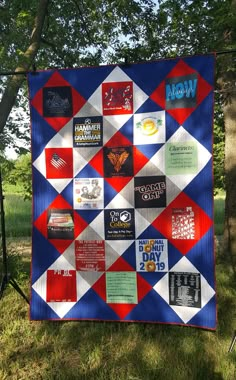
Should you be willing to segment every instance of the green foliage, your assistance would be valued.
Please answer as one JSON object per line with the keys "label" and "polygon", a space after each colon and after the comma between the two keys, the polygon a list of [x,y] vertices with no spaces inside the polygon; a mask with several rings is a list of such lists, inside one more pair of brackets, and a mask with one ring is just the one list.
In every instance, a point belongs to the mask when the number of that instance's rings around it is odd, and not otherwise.
{"label": "green foliage", "polygon": [[5,183],[11,184],[18,187],[18,193],[22,195],[25,199],[31,199],[32,191],[32,174],[31,159],[31,155],[32,154],[28,153],[23,155],[21,155],[16,161],[15,159],[14,166],[10,168],[12,169],[9,171],[5,169],[3,173],[5,179]]}
{"label": "green foliage", "polygon": [[214,168],[213,166],[214,172],[214,184],[215,192],[221,189],[225,189],[225,181],[224,158],[225,138],[224,121],[223,114],[221,106],[221,99],[218,93],[216,93],[215,100],[215,108],[214,133],[213,150]]}
{"label": "green foliage", "polygon": [[[233,5],[235,0],[197,0],[193,1],[185,0],[161,0],[157,2],[153,0],[99,0],[95,2],[88,0],[64,0],[62,1],[50,1],[41,39],[41,45],[35,61],[36,66],[39,70],[54,67],[60,68],[96,65],[110,63],[123,63],[125,59],[131,62],[202,53],[206,53],[214,51],[232,49],[236,47],[236,12]],[[22,54],[28,46],[38,3],[36,0],[5,0],[0,6],[0,62],[2,70],[14,70],[16,65],[20,62]],[[0,152],[7,146],[14,146],[18,149],[22,145],[21,141],[25,141],[27,147],[29,143],[29,125],[28,104],[26,95],[27,91],[23,88],[17,99],[15,111],[10,116],[3,135],[0,136]],[[216,96],[216,103],[214,133],[214,163],[215,187],[224,188],[224,170],[223,166],[224,148],[224,128],[221,110],[225,97]],[[216,79],[226,70],[235,70],[235,60],[228,55],[217,56]],[[0,88],[4,88],[6,81],[6,77],[0,77]]]}
{"label": "green foliage", "polygon": [[223,234],[224,226],[225,206],[225,192],[221,191],[218,188],[218,192],[216,196],[215,194],[214,201],[214,227],[215,235],[218,236],[222,236]]}

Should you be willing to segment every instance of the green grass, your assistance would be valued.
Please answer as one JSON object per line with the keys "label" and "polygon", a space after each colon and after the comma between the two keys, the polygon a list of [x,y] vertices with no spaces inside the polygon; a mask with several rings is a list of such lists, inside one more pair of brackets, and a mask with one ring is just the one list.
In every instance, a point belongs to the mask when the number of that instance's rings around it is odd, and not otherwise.
{"label": "green grass", "polygon": [[[206,331],[196,328],[155,324],[80,321],[74,322],[30,322],[28,318],[29,307],[22,297],[9,285],[5,291],[0,303],[0,380],[7,380],[115,380],[157,380],[161,379],[174,380],[236,380],[236,344],[232,353],[228,353],[229,348],[236,325],[236,281],[229,263],[222,254],[217,256],[216,271],[218,306],[218,326],[216,332]],[[30,261],[31,239],[8,237],[7,242],[9,257],[9,270],[27,296],[29,296],[30,282]],[[9,219],[13,222],[11,236],[17,236],[24,231],[31,231],[31,207],[30,202],[26,203],[18,196],[7,195],[5,208],[7,227],[10,232]],[[221,232],[223,224],[222,216],[224,201],[218,197],[215,201],[215,221]],[[22,228],[23,220],[29,229]]]}
{"label": "green grass", "polygon": [[[229,264],[221,256],[218,260],[216,267],[218,302],[218,326],[216,332],[207,331],[191,327],[171,326],[155,324],[81,321],[73,322],[50,322],[44,321],[30,322],[28,318],[28,305],[13,288],[9,285],[0,301],[0,380],[54,380],[157,380],[161,379],[176,380],[234,380],[236,376],[235,364],[236,360],[236,345],[232,353],[228,351],[236,324],[236,282]],[[29,295],[30,245],[30,239],[10,239],[9,245],[11,258],[10,263],[18,283],[27,295]],[[20,270],[15,270],[16,265]]]}
{"label": "green grass", "polygon": [[31,205],[31,201],[22,199],[24,198],[17,194],[6,194],[5,196],[4,203],[6,235],[8,237],[12,237],[31,236],[31,212],[32,207]]}

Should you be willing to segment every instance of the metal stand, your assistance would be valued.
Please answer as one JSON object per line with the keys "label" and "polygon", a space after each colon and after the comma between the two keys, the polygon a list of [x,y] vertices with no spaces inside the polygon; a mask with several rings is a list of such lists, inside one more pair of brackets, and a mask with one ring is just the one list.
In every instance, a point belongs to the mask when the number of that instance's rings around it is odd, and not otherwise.
{"label": "metal stand", "polygon": [[2,184],[1,167],[0,170],[0,207],[1,223],[1,227],[2,249],[2,266],[3,264],[2,273],[2,279],[0,289],[0,299],[2,298],[4,291],[9,283],[10,284],[11,284],[14,289],[23,297],[28,304],[29,304],[29,300],[28,299],[15,280],[8,271],[7,255],[6,244],[5,222],[4,203],[3,201],[4,199],[2,188]]}
{"label": "metal stand", "polygon": [[230,346],[228,351],[229,353],[233,351],[234,346],[236,342],[236,331],[234,331],[234,333]]}

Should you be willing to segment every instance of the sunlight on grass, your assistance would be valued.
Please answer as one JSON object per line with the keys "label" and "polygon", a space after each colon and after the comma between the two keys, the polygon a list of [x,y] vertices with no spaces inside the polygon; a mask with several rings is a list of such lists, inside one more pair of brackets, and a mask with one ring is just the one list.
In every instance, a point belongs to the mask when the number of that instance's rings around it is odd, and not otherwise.
{"label": "sunlight on grass", "polygon": [[26,201],[20,196],[16,194],[7,194],[5,197],[4,208],[5,212],[5,216],[6,236],[10,237],[31,236],[31,201],[27,200]]}
{"label": "sunlight on grass", "polygon": [[[218,326],[216,332],[202,330],[196,328],[155,324],[81,321],[53,322],[48,321],[30,322],[28,318],[28,305],[12,287],[8,286],[1,301],[0,314],[0,379],[53,380],[75,380],[79,379],[88,380],[156,380],[160,379],[181,380],[231,380],[236,379],[235,363],[236,359],[236,345],[232,353],[228,353],[229,346],[236,326],[236,281],[228,261],[222,256],[218,256],[216,266],[217,293],[218,305]],[[6,225],[8,237],[9,265],[10,270],[24,292],[29,298],[30,280],[31,222],[31,201],[26,202],[17,194],[7,194],[5,203]],[[218,235],[223,233],[224,206],[224,194],[220,194],[215,197],[215,230]],[[27,238],[17,238],[17,236],[30,236]]]}
{"label": "sunlight on grass", "polygon": [[[206,331],[196,328],[155,324],[81,321],[53,322],[49,321],[29,322],[28,317],[28,305],[9,284],[1,300],[0,317],[0,379],[53,380],[77,379],[90,380],[155,380],[161,379],[180,380],[203,380],[207,379],[224,380],[235,380],[236,347],[229,355],[228,350],[236,324],[236,281],[229,263],[221,260],[216,265],[216,270],[218,301],[218,326],[216,332]],[[11,259],[10,264],[19,268],[14,271],[16,279],[27,296],[29,296],[30,268],[30,238],[26,239],[24,248],[24,239],[11,238],[9,242],[9,250],[13,253],[18,246],[18,254]]]}

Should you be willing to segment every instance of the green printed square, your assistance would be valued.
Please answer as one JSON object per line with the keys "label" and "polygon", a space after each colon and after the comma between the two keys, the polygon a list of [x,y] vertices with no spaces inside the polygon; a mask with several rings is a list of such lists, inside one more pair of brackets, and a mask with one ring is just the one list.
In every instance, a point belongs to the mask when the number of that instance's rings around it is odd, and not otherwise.
{"label": "green printed square", "polygon": [[107,303],[112,303],[133,304],[138,304],[137,293],[137,281],[136,272],[106,272],[106,297]]}
{"label": "green printed square", "polygon": [[182,142],[166,143],[165,152],[165,166],[167,175],[190,174],[194,174],[198,172],[198,156],[197,143],[194,141],[187,142]]}

